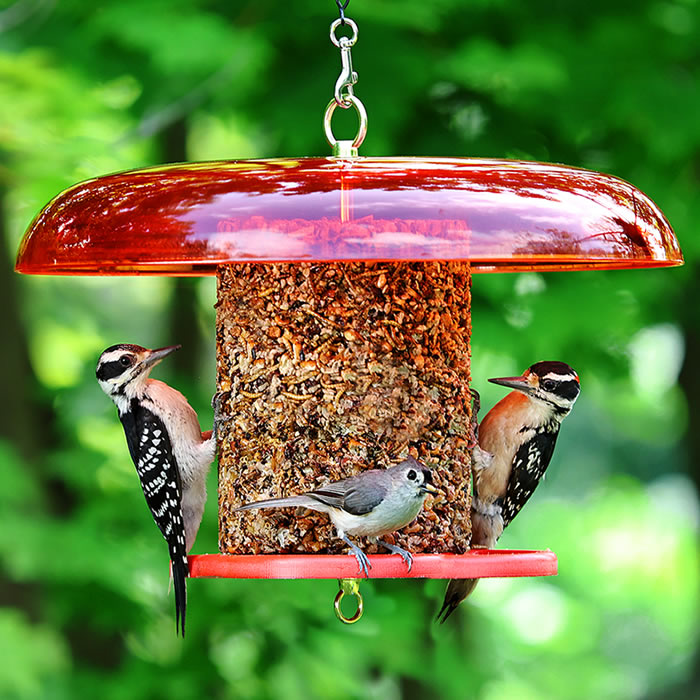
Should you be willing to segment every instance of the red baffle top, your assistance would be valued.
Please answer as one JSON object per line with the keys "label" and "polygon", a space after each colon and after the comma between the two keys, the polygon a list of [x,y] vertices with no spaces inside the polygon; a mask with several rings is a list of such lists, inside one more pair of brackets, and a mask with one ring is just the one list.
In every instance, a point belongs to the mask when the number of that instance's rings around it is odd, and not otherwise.
{"label": "red baffle top", "polygon": [[369,158],[355,157],[228,161],[164,166],[104,176],[74,186],[56,197],[36,218],[20,243],[16,271],[29,274],[116,275],[120,274],[213,275],[220,264],[254,262],[333,261],[470,260],[475,272],[653,267],[683,264],[682,254],[671,227],[655,204],[639,190],[618,178],[576,168],[520,161],[435,158]]}

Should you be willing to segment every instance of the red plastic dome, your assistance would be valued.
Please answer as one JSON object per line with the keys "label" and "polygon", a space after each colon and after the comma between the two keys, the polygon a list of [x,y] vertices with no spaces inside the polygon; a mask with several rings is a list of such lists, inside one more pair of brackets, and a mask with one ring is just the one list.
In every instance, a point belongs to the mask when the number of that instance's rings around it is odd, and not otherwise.
{"label": "red plastic dome", "polygon": [[118,275],[125,274],[210,275],[221,264],[245,262],[435,260],[470,260],[475,272],[655,267],[683,264],[682,254],[670,225],[653,202],[635,187],[617,178],[590,171],[563,166],[500,160],[389,158],[305,158],[194,163],[137,170],[96,178],[70,188],[51,201],[32,223],[21,244],[15,269],[26,274]]}

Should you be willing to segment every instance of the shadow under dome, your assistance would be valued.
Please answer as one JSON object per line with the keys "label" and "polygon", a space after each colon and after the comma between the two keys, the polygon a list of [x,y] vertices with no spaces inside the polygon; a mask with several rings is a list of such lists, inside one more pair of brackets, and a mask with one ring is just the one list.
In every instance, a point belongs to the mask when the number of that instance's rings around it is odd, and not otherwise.
{"label": "shadow under dome", "polygon": [[212,275],[221,264],[262,262],[470,260],[473,272],[657,267],[683,264],[683,257],[672,228],[656,205],[642,191],[615,177],[572,167],[519,161],[446,158],[369,158],[357,157],[223,161],[162,166],[104,176],[78,184],[57,196],[37,215],[20,244],[16,270],[28,274],[115,275],[125,274]]}

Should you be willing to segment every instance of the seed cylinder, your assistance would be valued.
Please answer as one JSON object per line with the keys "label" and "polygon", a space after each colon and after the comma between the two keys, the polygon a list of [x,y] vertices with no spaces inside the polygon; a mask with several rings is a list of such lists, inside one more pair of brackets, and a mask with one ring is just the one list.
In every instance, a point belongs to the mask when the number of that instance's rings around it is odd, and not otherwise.
{"label": "seed cylinder", "polygon": [[234,513],[232,509],[249,501],[299,494],[368,469],[388,467],[411,454],[432,468],[440,495],[429,499],[417,520],[394,536],[394,542],[414,553],[464,552],[470,543],[470,458],[468,450],[471,418],[470,371],[470,266],[466,262],[329,263],[234,264],[219,267],[217,314],[217,384],[226,420],[220,432],[219,481],[220,546],[221,553],[345,553],[348,547],[337,539],[326,515],[293,508]]}

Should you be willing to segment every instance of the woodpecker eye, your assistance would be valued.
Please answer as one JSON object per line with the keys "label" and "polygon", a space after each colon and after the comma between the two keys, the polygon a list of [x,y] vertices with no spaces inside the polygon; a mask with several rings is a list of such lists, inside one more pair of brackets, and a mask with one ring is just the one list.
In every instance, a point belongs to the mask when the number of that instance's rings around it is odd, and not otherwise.
{"label": "woodpecker eye", "polygon": [[125,355],[126,356],[122,356],[119,360],[120,364],[124,367],[128,367],[131,363],[131,361],[130,357]]}
{"label": "woodpecker eye", "polygon": [[415,470],[412,469],[407,472],[407,478],[410,480],[415,480],[417,476],[417,474]]}
{"label": "woodpecker eye", "polygon": [[549,391],[550,391],[554,389],[556,385],[555,381],[551,379],[546,379],[542,380],[541,386],[544,390]]}

